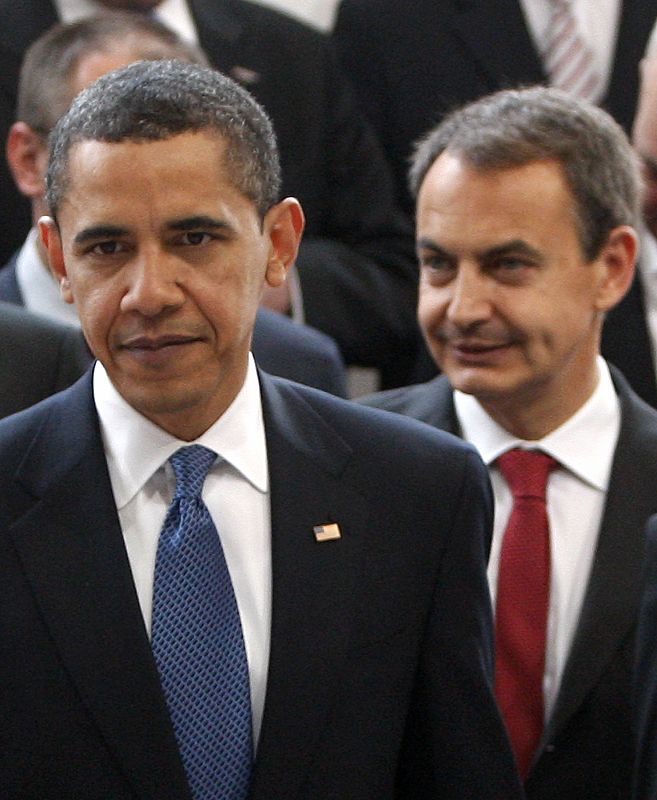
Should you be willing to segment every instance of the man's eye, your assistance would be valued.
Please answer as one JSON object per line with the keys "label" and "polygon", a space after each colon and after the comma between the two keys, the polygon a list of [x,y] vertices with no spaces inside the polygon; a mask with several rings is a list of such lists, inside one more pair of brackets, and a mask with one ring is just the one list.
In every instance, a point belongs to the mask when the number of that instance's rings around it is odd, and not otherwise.
{"label": "man's eye", "polygon": [[211,235],[205,232],[199,232],[188,232],[183,234],[180,241],[184,245],[193,246],[197,246],[205,244],[211,240]]}
{"label": "man's eye", "polygon": [[98,242],[90,248],[90,252],[97,255],[113,255],[121,251],[123,247],[121,243],[113,240]]}
{"label": "man's eye", "polygon": [[520,258],[510,257],[501,258],[497,263],[498,268],[511,270],[515,270],[523,268],[528,266],[527,261]]}
{"label": "man's eye", "polygon": [[419,261],[421,268],[431,271],[441,271],[451,269],[452,265],[447,258],[436,255],[425,255],[427,256],[420,255]]}

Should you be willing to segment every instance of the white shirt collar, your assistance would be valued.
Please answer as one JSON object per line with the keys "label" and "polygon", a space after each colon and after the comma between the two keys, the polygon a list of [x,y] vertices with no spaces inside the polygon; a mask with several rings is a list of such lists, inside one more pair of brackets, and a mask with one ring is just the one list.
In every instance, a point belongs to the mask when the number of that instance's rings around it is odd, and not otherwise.
{"label": "white shirt collar", "polygon": [[620,428],[620,406],[606,362],[598,356],[598,384],[592,395],[576,413],[559,427],[540,440],[528,442],[515,437],[494,421],[473,396],[458,391],[454,391],[454,403],[457,416],[464,438],[476,447],[487,465],[491,465],[501,454],[515,447],[539,449],[554,457],[564,467],[586,482],[598,489],[606,491],[612,464],[615,446]]}
{"label": "white shirt collar", "polygon": [[[193,44],[198,44],[198,36],[193,17],[185,0],[162,0],[153,11],[155,17],[174,31],[183,39]],[[99,14],[108,9],[100,3],[93,0],[53,0],[59,16],[63,22],[68,23]]]}
{"label": "white shirt collar", "polygon": [[[99,417],[112,488],[117,507],[120,511],[137,493],[178,448],[192,443],[179,440],[154,424],[129,405],[114,387],[102,365],[98,361],[94,367],[93,384],[94,399]],[[259,384],[254,360],[250,354],[245,382],[233,402],[220,418],[194,442],[214,450],[258,490],[265,493],[269,487],[265,432]]]}
{"label": "white shirt collar", "polygon": [[80,328],[76,305],[66,303],[62,298],[58,286],[41,257],[37,248],[38,231],[32,227],[17,257],[16,266],[16,277],[25,307],[31,311],[45,316],[56,321]]}

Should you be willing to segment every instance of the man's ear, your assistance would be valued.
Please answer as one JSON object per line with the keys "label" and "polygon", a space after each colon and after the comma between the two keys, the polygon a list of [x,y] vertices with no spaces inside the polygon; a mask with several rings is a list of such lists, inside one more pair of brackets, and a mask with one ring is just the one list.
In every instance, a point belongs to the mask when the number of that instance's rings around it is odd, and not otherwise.
{"label": "man's ear", "polygon": [[612,229],[596,260],[601,270],[601,278],[596,296],[596,307],[598,311],[606,312],[619,303],[629,290],[635,275],[635,267],[639,251],[639,241],[637,233],[631,226],[623,225]]}
{"label": "man's ear", "polygon": [[41,238],[48,257],[50,270],[60,289],[60,293],[64,301],[73,304],[74,300],[64,258],[61,237],[56,222],[50,216],[44,216],[39,219],[38,225]]}
{"label": "man's ear", "polygon": [[284,282],[288,271],[293,265],[296,259],[305,223],[303,211],[299,202],[294,198],[289,197],[276,204],[266,213],[263,225],[269,237],[270,243],[270,252],[265,277],[267,284],[272,287],[278,287]]}
{"label": "man's ear", "polygon": [[6,155],[15,183],[22,194],[31,199],[41,199],[45,191],[44,180],[48,154],[47,146],[42,137],[24,122],[16,122],[11,126],[6,143]]}

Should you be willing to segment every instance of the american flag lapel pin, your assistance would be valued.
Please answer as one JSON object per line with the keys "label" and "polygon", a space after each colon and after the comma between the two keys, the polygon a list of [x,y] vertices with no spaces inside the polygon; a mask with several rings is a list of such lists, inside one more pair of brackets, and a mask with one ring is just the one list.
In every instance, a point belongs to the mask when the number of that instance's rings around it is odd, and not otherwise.
{"label": "american flag lapel pin", "polygon": [[317,542],[322,542],[340,539],[341,537],[341,532],[338,523],[329,523],[322,525],[314,526],[313,531]]}

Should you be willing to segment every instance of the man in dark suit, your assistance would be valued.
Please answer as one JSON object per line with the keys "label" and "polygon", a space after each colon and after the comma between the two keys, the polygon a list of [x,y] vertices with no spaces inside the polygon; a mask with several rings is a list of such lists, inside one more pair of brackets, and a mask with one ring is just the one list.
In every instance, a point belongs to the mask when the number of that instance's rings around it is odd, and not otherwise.
{"label": "man in dark suit", "polygon": [[[493,3],[486,0],[411,0],[401,3],[390,0],[342,0],[336,21],[335,34],[341,58],[358,91],[364,109],[377,131],[394,170],[398,194],[410,211],[412,204],[406,182],[406,170],[413,143],[452,109],[498,89],[547,82],[547,75],[523,9],[524,4],[518,0],[501,0]],[[608,27],[611,68],[602,104],[628,131],[631,127],[638,90],[637,68],[657,16],[657,0],[623,0],[619,5],[617,25],[610,22]],[[534,4],[543,6],[545,15],[551,3]]]}
{"label": "man in dark suit", "polygon": [[1,418],[26,408],[70,385],[81,376],[88,366],[91,358],[81,333],[66,326],[55,323],[6,303],[0,302],[0,410]]}
{"label": "man in dark suit", "polygon": [[[415,369],[419,352],[425,352],[415,324],[416,278],[410,225],[395,204],[392,180],[380,146],[366,123],[324,35],[274,10],[239,0],[193,0],[180,4],[185,22],[164,16],[164,20],[196,36],[212,65],[244,84],[266,108],[274,122],[280,144],[285,194],[300,197],[307,217],[306,234],[297,265],[305,322],[331,336],[338,344],[346,362],[381,369],[383,386],[403,385]],[[58,4],[48,0],[26,0],[18,13],[13,1],[0,1],[0,135],[5,134],[14,118],[18,70],[25,48],[58,19]],[[17,246],[27,229],[12,222],[16,197],[0,177],[3,237],[21,231],[11,249]],[[159,6],[157,2],[104,0],[100,3],[82,3],[86,11],[105,7],[138,8]],[[11,251],[0,257],[4,263]]]}
{"label": "man in dark suit", "polygon": [[[18,94],[18,120],[11,127],[7,143],[7,159],[17,187],[30,200],[33,228],[20,249],[0,271],[0,301],[19,304],[55,320],[80,326],[75,308],[64,302],[49,272],[46,256],[36,230],[38,218],[48,212],[44,197],[47,156],[47,140],[43,132],[51,129],[78,92],[94,79],[105,72],[141,59],[178,58],[195,63],[207,64],[204,55],[154,19],[143,15],[110,13],[67,25],[56,25],[31,45],[23,62]],[[342,396],[346,396],[346,380],[344,366],[335,342],[324,334],[266,309],[260,309],[256,319],[253,342],[253,350],[259,365],[269,372]]]}
{"label": "man in dark suit", "polygon": [[[417,237],[421,271],[419,318],[434,358],[445,374],[428,383],[377,394],[367,402],[459,434],[476,445],[489,467],[497,509],[488,579],[500,614],[499,576],[508,568],[505,527],[512,518],[511,480],[504,472],[504,458],[509,450],[538,450],[554,459],[547,483],[547,518],[551,532],[544,663],[537,691],[543,702],[542,731],[525,770],[525,790],[529,800],[616,800],[629,796],[633,748],[631,726],[631,673],[643,548],[642,531],[646,518],[657,509],[657,416],[598,355],[603,315],[619,302],[632,282],[637,243],[639,179],[628,140],[606,113],[554,90],[540,88],[495,94],[450,115],[420,146],[412,168],[412,185],[418,193]],[[518,557],[524,570],[531,566],[521,559],[532,538],[527,537]],[[528,621],[529,631],[542,624],[537,614]]]}
{"label": "man in dark suit", "polygon": [[[248,764],[250,789],[229,794],[230,798],[384,800],[388,798],[517,798],[520,791],[489,683],[491,652],[490,610],[485,575],[490,507],[485,471],[473,449],[443,434],[256,371],[248,350],[263,283],[278,286],[295,258],[304,217],[292,198],[277,202],[279,177],[273,131],[265,114],[246,92],[216,71],[171,61],[141,62],[104,76],[79,96],[53,133],[47,199],[53,217],[41,219],[41,231],[64,298],[76,303],[86,337],[98,360],[88,376],[64,393],[0,425],[0,546],[3,552],[0,597],[0,780],[5,798],[224,798],[225,794],[190,791],[191,776],[234,760],[231,752],[193,759],[199,748],[230,750],[238,734],[214,731],[215,701],[192,692],[186,701],[199,715],[182,726],[174,689],[162,678],[162,650],[151,650],[149,636],[162,638],[162,611],[178,594],[159,594],[162,546],[173,560],[196,548],[193,530],[178,528],[178,543],[160,544],[187,483],[170,469],[189,449],[219,455],[193,502],[194,529],[212,527],[206,547],[222,546],[238,616],[238,638],[248,669],[247,720],[256,755]],[[205,612],[186,630],[170,630],[166,642],[176,645],[218,618]],[[195,571],[185,569],[178,593],[197,586]],[[198,649],[189,647],[179,657],[185,665]],[[198,677],[184,672],[177,687]],[[224,679],[232,686],[237,666]],[[191,757],[185,745],[196,736]]]}

